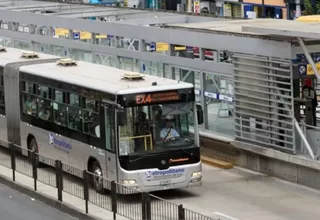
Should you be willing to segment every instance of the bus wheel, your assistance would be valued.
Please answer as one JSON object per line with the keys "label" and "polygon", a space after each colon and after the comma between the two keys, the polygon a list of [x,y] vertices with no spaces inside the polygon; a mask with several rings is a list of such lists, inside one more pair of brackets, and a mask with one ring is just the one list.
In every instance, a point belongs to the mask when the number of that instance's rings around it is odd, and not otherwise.
{"label": "bus wheel", "polygon": [[39,167],[40,161],[39,163],[38,147],[37,143],[35,139],[36,138],[32,138],[29,144],[28,149],[31,151],[28,151],[28,156],[31,162],[32,162],[32,153],[30,152],[34,152],[33,151],[37,153],[36,156],[36,167]]}
{"label": "bus wheel", "polygon": [[96,191],[101,194],[105,192],[104,185],[103,177],[103,173],[98,161],[94,161],[92,165],[92,172],[94,175],[92,179],[93,183],[93,186]]}

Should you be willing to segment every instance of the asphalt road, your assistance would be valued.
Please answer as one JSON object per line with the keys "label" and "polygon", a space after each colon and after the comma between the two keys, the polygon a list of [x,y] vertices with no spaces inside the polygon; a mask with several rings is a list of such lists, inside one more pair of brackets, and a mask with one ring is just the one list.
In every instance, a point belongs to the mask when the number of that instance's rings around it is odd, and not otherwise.
{"label": "asphalt road", "polygon": [[44,204],[16,191],[12,190],[12,189],[0,184],[0,219],[7,220],[73,220],[78,219],[70,216]]}
{"label": "asphalt road", "polygon": [[[265,220],[273,219],[278,220],[302,220],[300,219],[316,220],[320,219],[320,210],[318,207],[320,203],[320,191],[296,184],[291,183],[269,176],[243,169],[237,167],[229,170],[221,169],[205,165],[203,165],[203,172],[204,178],[203,185],[200,187],[158,192],[154,193],[157,197],[170,201],[176,204],[183,204],[184,207],[208,216],[223,220],[246,220],[250,219]],[[83,188],[79,180],[69,175],[64,175],[64,190],[80,197],[83,195]],[[118,211],[125,212],[140,212],[139,200],[129,196],[118,202],[120,205]],[[94,191],[90,189],[90,202],[106,208],[111,206],[110,195],[99,195]],[[55,185],[55,175],[53,169],[47,168],[42,168],[38,170],[39,180],[47,184]],[[152,215],[156,219],[169,219],[171,215],[166,217],[166,213],[171,213],[161,209],[162,203],[152,201],[152,209],[155,210]],[[31,175],[31,165],[26,162],[25,159],[19,158],[17,161],[17,170],[27,175]],[[10,157],[5,153],[0,151],[0,165],[10,166]],[[188,219],[195,220],[194,216],[188,216]],[[177,216],[172,211],[172,215]],[[64,218],[60,217],[59,220]]]}

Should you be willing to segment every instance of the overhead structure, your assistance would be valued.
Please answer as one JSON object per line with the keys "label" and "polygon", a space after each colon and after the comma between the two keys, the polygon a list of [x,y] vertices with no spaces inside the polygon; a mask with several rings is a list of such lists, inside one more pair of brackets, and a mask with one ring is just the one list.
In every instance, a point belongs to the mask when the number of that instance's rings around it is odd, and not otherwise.
{"label": "overhead structure", "polygon": [[[235,145],[247,144],[272,148],[295,154],[307,149],[307,154],[312,158],[316,158],[315,154],[318,150],[312,146],[318,146],[311,137],[316,137],[318,131],[307,123],[303,125],[303,116],[296,120],[297,109],[296,104],[304,102],[300,99],[300,87],[302,76],[318,77],[317,65],[310,53],[320,52],[320,45],[317,37],[320,25],[275,19],[231,20],[145,10],[58,3],[48,3],[36,2],[21,6],[17,5],[3,7],[0,16],[1,24],[0,35],[6,45],[68,57],[77,60],[84,60],[136,72],[142,72],[194,83],[198,97],[197,102],[201,103],[204,109],[205,117],[202,135],[213,136],[215,131],[229,136]],[[299,60],[300,55],[305,55],[307,62]],[[305,131],[306,126],[312,128]],[[44,13],[44,9],[51,12]],[[98,20],[91,20],[93,16]]]}

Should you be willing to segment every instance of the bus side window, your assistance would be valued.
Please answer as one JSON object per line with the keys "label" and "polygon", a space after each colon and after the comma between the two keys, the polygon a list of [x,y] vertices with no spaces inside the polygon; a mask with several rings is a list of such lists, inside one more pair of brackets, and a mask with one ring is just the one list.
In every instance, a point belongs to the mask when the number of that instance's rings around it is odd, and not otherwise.
{"label": "bus side window", "polygon": [[23,82],[23,87],[24,91],[30,94],[37,94],[36,89],[36,84],[29,82]]}
{"label": "bus side window", "polygon": [[39,85],[38,88],[38,95],[43,98],[48,99],[52,98],[51,97],[50,91],[51,89],[45,86],[43,86]]}
{"label": "bus side window", "polygon": [[58,124],[58,125],[66,127],[67,125],[67,106],[63,104],[59,103],[53,103],[53,109],[54,123]]}
{"label": "bus side window", "polygon": [[105,118],[105,133],[106,145],[106,149],[111,151],[115,151],[115,111],[111,108],[105,108],[105,114],[104,112]]}
{"label": "bus side window", "polygon": [[3,76],[0,76],[0,109],[2,110],[3,114],[5,114],[4,109],[5,111],[5,102],[4,87],[4,83],[3,79],[4,80]]}
{"label": "bus side window", "polygon": [[78,108],[68,106],[68,128],[79,131],[83,132],[82,131],[82,123],[81,110]]}
{"label": "bus side window", "polygon": [[100,125],[100,121],[99,114],[92,112],[88,112],[90,111],[83,110],[83,132],[87,134],[89,134],[93,136],[100,137],[100,134],[97,130],[96,132],[97,127],[98,126]]}
{"label": "bus side window", "polygon": [[48,121],[52,121],[53,117],[52,116],[52,102],[48,101],[49,100],[38,99],[38,117],[43,120]]}
{"label": "bus side window", "polygon": [[69,103],[71,106],[80,107],[80,100],[78,95],[70,93],[69,95],[70,99],[69,97]]}
{"label": "bus side window", "polygon": [[37,114],[37,100],[35,96],[32,96],[27,94],[23,94],[23,113],[34,116],[38,115]]}

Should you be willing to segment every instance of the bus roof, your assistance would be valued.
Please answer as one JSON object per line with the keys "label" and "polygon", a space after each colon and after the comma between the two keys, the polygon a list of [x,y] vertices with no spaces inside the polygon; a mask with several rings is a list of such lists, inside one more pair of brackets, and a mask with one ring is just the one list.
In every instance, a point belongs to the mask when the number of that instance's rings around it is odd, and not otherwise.
{"label": "bus roof", "polygon": [[[27,61],[33,60],[31,59],[21,58],[23,52],[28,52],[30,53],[31,51],[24,50],[13,48],[4,48],[7,50],[4,52],[0,52],[0,66],[4,67],[6,64],[14,62]],[[39,57],[37,60],[50,59],[54,58],[58,58],[59,57],[51,55],[45,54],[41,54],[37,53]]]}
{"label": "bus roof", "polygon": [[[181,82],[174,80],[168,79],[155,76],[142,74],[145,79],[136,81],[128,80],[123,78],[126,73],[131,73],[133,72],[118,69],[101,65],[81,61],[77,61],[77,66],[65,66],[57,65],[57,63],[53,63],[35,64],[21,67],[20,71],[51,79],[65,82],[112,94],[129,94],[150,91],[160,91],[189,88],[193,88],[193,84]],[[151,86],[155,81],[157,86]]]}

